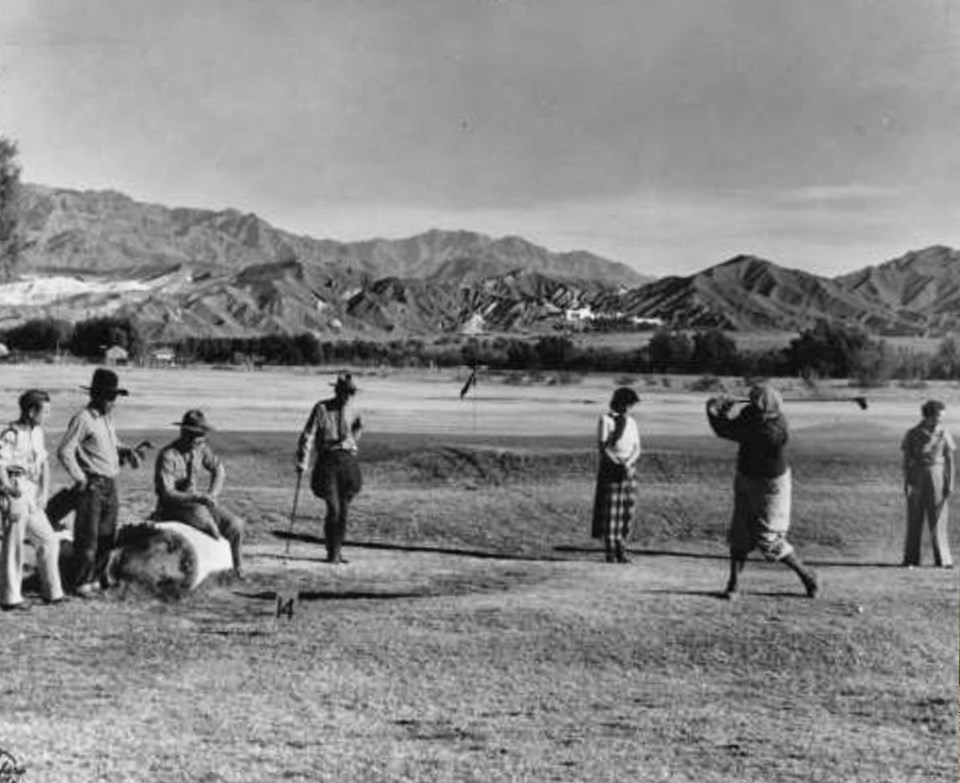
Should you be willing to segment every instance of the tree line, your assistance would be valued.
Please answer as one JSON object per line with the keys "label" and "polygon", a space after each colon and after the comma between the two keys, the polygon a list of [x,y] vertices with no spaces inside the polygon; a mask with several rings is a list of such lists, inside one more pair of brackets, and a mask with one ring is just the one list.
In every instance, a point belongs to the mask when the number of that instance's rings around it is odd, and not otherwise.
{"label": "tree line", "polygon": [[[728,334],[716,329],[691,332],[667,329],[657,330],[646,343],[631,349],[576,345],[568,336],[550,335],[533,340],[505,337],[442,338],[431,343],[420,339],[378,341],[354,339],[322,340],[310,332],[297,335],[274,334],[247,338],[185,338],[170,346],[178,363],[270,365],[341,365],[413,367],[479,365],[502,370],[764,376],[769,377],[850,378],[865,386],[891,380],[960,379],[960,338],[946,336],[933,354],[895,348],[853,327],[823,321],[800,333],[784,347],[761,350],[742,350]],[[123,347],[134,361],[150,360],[151,348],[133,320],[114,317],[102,317],[74,323],[52,319],[32,319],[0,335],[9,349],[24,353],[66,352],[83,359],[100,360],[109,346]]]}

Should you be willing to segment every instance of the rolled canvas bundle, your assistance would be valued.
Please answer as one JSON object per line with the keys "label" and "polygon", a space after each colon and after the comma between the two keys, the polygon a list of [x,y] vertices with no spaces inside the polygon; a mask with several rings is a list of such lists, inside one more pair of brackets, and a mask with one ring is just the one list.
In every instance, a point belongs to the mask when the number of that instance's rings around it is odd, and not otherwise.
{"label": "rolled canvas bundle", "polygon": [[195,589],[212,574],[231,569],[232,561],[229,543],[223,538],[217,539],[179,522],[162,521],[148,524],[126,526],[119,531],[117,544],[111,558],[110,573],[117,580],[134,582],[160,595],[168,597],[177,597]]}
{"label": "rolled canvas bundle", "polygon": [[[124,526],[119,529],[116,545],[111,557],[110,573],[116,580],[135,582],[157,594],[173,597],[195,590],[210,574],[232,569],[232,559],[229,543],[224,539],[216,539],[185,524],[172,521],[161,521]],[[72,488],[65,488],[54,494],[46,506],[47,516],[54,525],[60,525],[65,518],[76,510],[76,491]],[[69,562],[72,537],[66,529],[59,534],[62,540],[61,559]]]}

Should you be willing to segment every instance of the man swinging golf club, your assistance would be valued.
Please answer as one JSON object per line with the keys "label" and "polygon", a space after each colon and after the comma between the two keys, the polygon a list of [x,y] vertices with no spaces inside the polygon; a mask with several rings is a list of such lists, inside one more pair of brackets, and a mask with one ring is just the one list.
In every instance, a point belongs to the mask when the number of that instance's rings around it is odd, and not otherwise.
{"label": "man swinging golf club", "polygon": [[297,479],[309,466],[311,453],[316,452],[311,479],[311,491],[326,502],[326,513],[324,525],[324,536],[328,562],[332,564],[346,563],[341,554],[347,526],[349,504],[362,488],[362,478],[357,457],[358,445],[362,431],[362,421],[355,413],[352,402],[357,390],[350,373],[341,373],[334,382],[334,398],[322,400],[315,405],[299,437],[296,456]]}

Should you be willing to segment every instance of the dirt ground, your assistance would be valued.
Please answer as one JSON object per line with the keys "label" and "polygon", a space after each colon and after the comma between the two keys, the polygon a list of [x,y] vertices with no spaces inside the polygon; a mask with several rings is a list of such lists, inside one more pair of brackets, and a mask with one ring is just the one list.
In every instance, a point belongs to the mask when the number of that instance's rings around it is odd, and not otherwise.
{"label": "dirt ground", "polygon": [[[898,568],[903,533],[897,446],[902,429],[914,422],[923,391],[882,390],[865,413],[841,404],[792,403],[795,510],[791,538],[825,582],[822,598],[807,600],[796,577],[784,568],[751,559],[739,603],[720,601],[733,450],[704,431],[701,396],[657,385],[637,411],[645,441],[638,512],[628,565],[607,565],[587,532],[594,466],[593,428],[615,379],[591,377],[572,387],[489,385],[477,401],[477,424],[453,377],[364,376],[361,383],[371,425],[362,452],[366,486],[353,511],[344,567],[323,564],[321,503],[304,495],[291,522],[293,439],[315,396],[327,392],[329,376],[315,373],[120,371],[134,394],[117,410],[122,435],[164,442],[184,408],[200,403],[220,429],[211,439],[229,466],[226,502],[248,519],[246,582],[217,577],[181,601],[162,601],[131,585],[94,600],[47,608],[32,594],[32,612],[0,615],[0,746],[27,768],[24,780],[44,781],[691,781],[955,781],[959,602],[957,571]],[[90,370],[41,367],[0,376],[7,403],[27,384],[53,388],[56,414],[47,439],[52,446]],[[123,475],[122,519],[140,520],[153,503],[149,470]],[[935,394],[955,403],[960,390],[944,386]]]}

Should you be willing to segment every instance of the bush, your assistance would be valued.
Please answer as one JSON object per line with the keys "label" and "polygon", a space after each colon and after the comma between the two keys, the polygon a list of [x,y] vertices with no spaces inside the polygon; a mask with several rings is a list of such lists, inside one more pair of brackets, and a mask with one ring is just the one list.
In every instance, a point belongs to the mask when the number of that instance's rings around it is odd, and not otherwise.
{"label": "bush", "polygon": [[8,331],[5,336],[5,342],[9,348],[20,351],[56,351],[70,343],[73,332],[73,327],[69,322],[52,319],[36,319],[28,321],[23,324]]}
{"label": "bush", "polygon": [[137,357],[143,353],[144,343],[137,325],[128,318],[103,317],[80,322],[75,325],[69,344],[69,351],[77,356],[95,359],[99,359],[109,347],[118,346],[126,350],[131,357]]}
{"label": "bush", "polygon": [[929,384],[923,379],[904,379],[897,384],[901,388],[911,390],[923,390],[928,388]]}
{"label": "bush", "polygon": [[690,391],[699,392],[726,392],[726,385],[717,375],[707,374],[689,383],[687,387]]}

